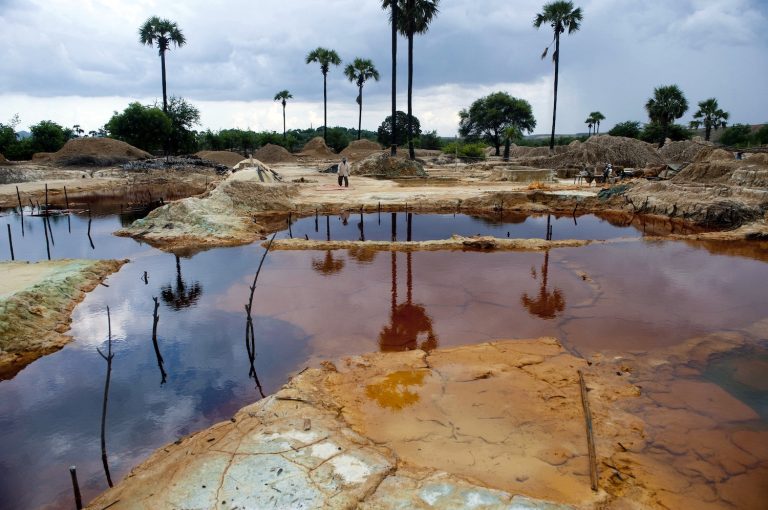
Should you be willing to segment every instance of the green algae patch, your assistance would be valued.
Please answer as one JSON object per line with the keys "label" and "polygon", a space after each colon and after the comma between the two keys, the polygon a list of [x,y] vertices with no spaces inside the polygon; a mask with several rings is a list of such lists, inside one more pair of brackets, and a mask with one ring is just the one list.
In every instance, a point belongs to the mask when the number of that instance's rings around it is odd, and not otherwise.
{"label": "green algae patch", "polygon": [[34,360],[61,348],[72,339],[64,334],[69,328],[72,308],[84,298],[85,294],[93,289],[112,273],[117,271],[128,260],[58,260],[38,263],[16,262],[0,262],[0,271],[4,275],[0,284],[0,380],[9,379]]}

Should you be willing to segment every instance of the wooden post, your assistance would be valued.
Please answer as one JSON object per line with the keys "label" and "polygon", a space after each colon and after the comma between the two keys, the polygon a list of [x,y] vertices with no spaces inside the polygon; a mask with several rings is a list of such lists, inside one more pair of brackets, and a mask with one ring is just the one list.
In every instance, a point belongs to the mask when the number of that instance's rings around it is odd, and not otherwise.
{"label": "wooden post", "polygon": [[64,186],[65,202],[66,209],[69,210],[69,206],[67,190],[66,186]]}
{"label": "wooden post", "polygon": [[45,223],[45,218],[43,218],[44,224],[44,229],[46,244],[47,253],[47,257],[50,262],[51,259],[50,246],[49,242],[48,231],[47,227]]}
{"label": "wooden post", "polygon": [[587,437],[590,466],[590,475],[591,487],[593,491],[598,491],[598,481],[597,462],[595,448],[593,426],[591,411],[589,405],[587,391],[582,371],[579,368],[578,372],[581,395],[582,404],[585,418]]}
{"label": "wooden post", "polygon": [[[407,240],[408,242],[412,241],[412,217],[413,213],[407,213]],[[409,254],[410,256],[410,251]]]}
{"label": "wooden post", "polygon": [[102,461],[109,488],[113,487],[113,483],[111,479],[108,463],[105,435],[106,431],[106,420],[109,390],[111,374],[111,365],[114,355],[111,349],[111,322],[109,305],[107,306],[108,330],[108,352],[105,356],[97,347],[97,352],[107,363],[107,368],[104,392],[103,401],[101,423],[101,445]]}
{"label": "wooden post", "polygon": [[378,225],[381,225],[381,203],[379,200],[378,205]]}
{"label": "wooden post", "polygon": [[397,218],[397,213],[392,211],[391,216],[391,241],[394,242],[397,240],[397,224],[396,226]]}
{"label": "wooden post", "polygon": [[326,215],[326,227],[327,241],[330,241],[331,239],[330,228],[330,222],[329,215]]}
{"label": "wooden post", "polygon": [[83,508],[82,499],[78,482],[76,470],[76,466],[73,465],[69,467],[74,494],[76,506],[76,510],[80,510]]}
{"label": "wooden post", "polygon": [[289,210],[288,217],[288,224],[289,236],[291,239],[293,238],[292,233],[292,226],[291,228],[292,222],[292,214]]}
{"label": "wooden post", "polygon": [[361,241],[365,241],[364,225],[364,211],[362,206],[361,205],[360,212],[360,231],[361,235],[360,239]]}
{"label": "wooden post", "polygon": [[316,207],[315,222],[315,231],[316,233],[319,232],[319,212],[317,208]]}
{"label": "wooden post", "polygon": [[21,215],[23,216],[23,208],[19,190],[18,186],[16,186],[16,192],[19,205],[19,210]]}
{"label": "wooden post", "polygon": [[7,224],[7,228],[9,244],[10,248],[11,260],[14,261],[15,259],[13,244],[10,224]]}

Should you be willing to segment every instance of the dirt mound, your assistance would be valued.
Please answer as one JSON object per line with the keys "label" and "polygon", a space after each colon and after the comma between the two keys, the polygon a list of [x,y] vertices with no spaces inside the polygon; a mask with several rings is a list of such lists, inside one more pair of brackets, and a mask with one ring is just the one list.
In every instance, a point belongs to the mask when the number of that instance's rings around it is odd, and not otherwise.
{"label": "dirt mound", "polygon": [[710,154],[714,150],[713,145],[699,142],[685,140],[667,143],[658,151],[661,157],[669,164],[676,164],[689,163],[695,161],[701,156]]}
{"label": "dirt mound", "polygon": [[296,158],[282,146],[271,144],[266,144],[254,153],[253,157],[258,160],[265,163],[295,162]]}
{"label": "dirt mound", "polygon": [[562,167],[584,165],[600,165],[609,162],[616,166],[640,168],[650,164],[663,164],[664,162],[655,149],[653,145],[636,139],[623,137],[616,137],[608,135],[592,136],[585,142],[575,147],[568,147],[568,151],[550,158],[550,162],[555,168]]}
{"label": "dirt mound", "polygon": [[0,164],[4,164],[9,162],[1,152],[0,155]]}
{"label": "dirt mound", "polygon": [[421,163],[407,159],[395,158],[391,157],[388,153],[378,153],[370,156],[357,164],[353,165],[351,174],[386,178],[421,177],[426,177],[428,176]]}
{"label": "dirt mound", "polygon": [[352,161],[357,161],[365,158],[369,156],[374,152],[382,151],[381,145],[370,140],[364,139],[352,141],[341,153],[341,155],[346,157]]}
{"label": "dirt mound", "polygon": [[45,162],[49,162],[52,160],[52,156],[56,153],[44,152],[40,152],[38,153],[34,153],[31,159],[32,162],[41,163]]}
{"label": "dirt mound", "polygon": [[68,141],[60,150],[50,155],[50,160],[57,164],[67,166],[111,166],[139,159],[145,159],[153,157],[148,153],[122,141],[109,138],[77,138]]}
{"label": "dirt mound", "polygon": [[237,153],[229,151],[201,151],[194,154],[200,158],[231,167],[235,166],[238,163],[246,158]]}
{"label": "dirt mound", "polygon": [[697,157],[694,161],[697,162],[705,162],[729,160],[735,160],[734,154],[728,151],[721,149],[714,149],[709,151],[702,151]]}
{"label": "dirt mound", "polygon": [[336,156],[334,152],[328,147],[322,137],[315,137],[304,146],[300,155],[316,158],[332,158]]}
{"label": "dirt mound", "polygon": [[511,144],[510,149],[510,157],[516,158],[525,157],[525,158],[536,157],[549,156],[550,152],[548,147],[535,147],[519,146],[515,144]]}

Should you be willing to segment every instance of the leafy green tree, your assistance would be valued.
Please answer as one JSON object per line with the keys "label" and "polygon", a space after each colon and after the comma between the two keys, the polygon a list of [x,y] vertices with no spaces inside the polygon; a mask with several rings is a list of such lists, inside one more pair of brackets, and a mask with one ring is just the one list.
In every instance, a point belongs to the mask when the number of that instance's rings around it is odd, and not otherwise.
{"label": "leafy green tree", "polygon": [[280,101],[282,105],[283,113],[283,122],[284,126],[283,133],[283,138],[285,141],[286,135],[286,116],[285,112],[287,100],[293,98],[292,94],[287,90],[283,90],[275,94],[274,101]]}
{"label": "leafy green tree", "polygon": [[726,129],[720,139],[720,143],[727,146],[744,146],[749,145],[751,137],[751,126],[747,124],[735,124]]}
{"label": "leafy green tree", "polygon": [[725,128],[730,114],[719,108],[717,99],[710,98],[698,103],[699,109],[693,116],[695,120],[691,122],[692,129],[699,129],[703,124],[705,131],[705,140],[709,142],[712,129],[716,130],[720,128]]}
{"label": "leafy green tree", "polygon": [[105,126],[108,136],[125,142],[149,152],[156,151],[164,146],[173,130],[172,120],[156,106],[144,106],[137,102],[131,104],[121,113],[115,112]]}
{"label": "leafy green tree", "polygon": [[14,150],[14,146],[19,142],[16,134],[15,129],[19,122],[18,114],[13,117],[8,124],[0,123],[0,153],[7,156]]}
{"label": "leafy green tree", "polygon": [[[426,33],[432,21],[438,13],[439,0],[398,0],[398,9],[399,13],[397,30],[407,38],[408,44],[408,115],[413,118],[412,100],[413,82],[413,60],[414,36]],[[408,131],[409,149],[409,159],[415,159],[412,131],[412,126],[409,125]],[[382,5],[385,9],[391,7],[392,0],[382,0]]]}
{"label": "leafy green tree", "polygon": [[308,64],[316,62],[320,64],[321,72],[323,75],[324,112],[323,136],[327,144],[327,76],[331,65],[338,66],[342,63],[341,59],[335,51],[320,47],[318,47],[306,56],[306,64]]}
{"label": "leafy green tree", "polygon": [[200,123],[200,113],[198,109],[181,97],[177,97],[171,96],[167,110],[167,115],[171,122],[172,128],[169,140],[169,150],[174,154],[195,152],[197,147],[196,136],[192,128]]}
{"label": "leafy green tree", "polygon": [[[550,143],[550,151],[554,150],[557,103],[557,96],[559,73],[560,47],[560,34],[564,33],[567,29],[569,34],[578,31],[583,17],[581,8],[574,8],[572,1],[566,1],[560,0],[548,3],[543,6],[542,12],[537,14],[534,20],[533,24],[537,29],[546,24],[551,26],[554,32],[554,36],[555,50],[552,57],[555,64],[554,91],[553,119]],[[542,55],[542,60],[546,57],[549,47],[547,47]]]}
{"label": "leafy green tree", "polygon": [[[407,125],[409,121],[408,116],[405,112],[397,111],[394,124],[391,116],[388,116],[379,127],[377,133],[377,140],[384,146],[392,145],[395,139],[405,140],[408,135],[407,130]],[[417,117],[413,117],[411,120],[413,135],[417,137],[421,135],[420,123]],[[394,138],[392,135],[393,129],[396,130]]]}
{"label": "leafy green tree", "polygon": [[56,152],[65,144],[68,139],[67,133],[63,127],[52,121],[46,120],[38,123],[30,128],[31,136],[31,147],[34,152]]}
{"label": "leafy green tree", "polygon": [[660,127],[659,140],[659,147],[663,146],[665,140],[669,135],[669,127],[675,119],[680,119],[688,109],[688,103],[683,93],[677,85],[671,85],[667,86],[659,86],[654,89],[654,96],[648,100],[645,106],[650,118],[651,122],[656,124]]}
{"label": "leafy green tree", "polygon": [[431,130],[433,131],[428,131],[421,134],[418,140],[418,144],[420,148],[430,150],[438,150],[442,148],[443,144],[442,139],[438,136],[436,130]]}
{"label": "leafy green tree", "polygon": [[359,111],[358,134],[357,139],[360,140],[361,136],[362,105],[363,101],[363,87],[365,82],[370,79],[379,80],[380,76],[372,61],[368,59],[355,58],[353,63],[347,65],[344,72],[349,81],[354,83],[358,86],[359,92],[356,100],[359,106]]}
{"label": "leafy green tree", "polygon": [[691,131],[684,126],[677,124],[670,124],[665,128],[656,122],[652,122],[645,125],[639,136],[640,139],[649,143],[657,143],[659,139],[663,140],[667,138],[673,141],[677,141],[690,139],[692,135]]}
{"label": "leafy green tree", "polygon": [[627,121],[616,124],[611,130],[607,133],[612,136],[619,136],[631,138],[639,138],[641,130],[640,127],[640,122],[636,121]]}
{"label": "leafy green tree", "polygon": [[757,145],[763,145],[768,144],[768,124],[761,126],[761,128],[753,135],[754,143]]}
{"label": "leafy green tree", "polygon": [[172,44],[177,47],[181,47],[186,43],[186,39],[181,30],[176,23],[166,19],[160,19],[157,15],[147,19],[143,25],[139,28],[140,43],[150,46],[157,46],[161,60],[162,76],[163,104],[163,111],[167,113],[168,109],[166,86],[166,76],[165,55],[166,51],[169,51]]}
{"label": "leafy green tree", "polygon": [[459,130],[460,135],[471,140],[483,139],[495,147],[496,155],[500,156],[500,148],[503,141],[505,130],[510,127],[515,127],[522,131],[532,132],[536,125],[536,121],[533,115],[531,105],[525,100],[513,97],[504,92],[495,92],[472,103],[469,110],[465,109],[459,112],[460,119]]}

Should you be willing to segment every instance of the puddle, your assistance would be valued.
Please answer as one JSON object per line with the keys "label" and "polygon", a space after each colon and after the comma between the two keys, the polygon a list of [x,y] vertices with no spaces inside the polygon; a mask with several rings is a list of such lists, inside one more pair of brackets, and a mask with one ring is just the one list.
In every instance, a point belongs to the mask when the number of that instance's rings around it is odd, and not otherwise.
{"label": "puddle", "polygon": [[768,360],[768,350],[764,349],[749,349],[738,352],[732,352],[724,356],[720,356],[710,361],[703,374],[705,378],[715,383],[749,406],[759,414],[764,422],[768,422]]}
{"label": "puddle", "polygon": [[[554,250],[547,252],[445,252],[379,253],[356,250],[269,253],[254,297],[255,367],[266,392],[277,390],[291,373],[322,360],[380,350],[432,349],[505,338],[559,337],[574,353],[589,354],[605,349],[643,351],[675,344],[712,331],[739,330],[765,317],[764,288],[754,283],[768,281],[768,264],[746,254],[754,244],[732,256],[734,243],[725,251],[678,242],[637,242]],[[92,215],[90,241],[87,214],[51,217],[49,233],[52,258],[130,258],[132,262],[87,296],[74,312],[71,333],[76,340],[57,353],[43,357],[0,386],[0,508],[72,507],[68,465],[77,465],[84,500],[107,488],[100,456],[100,415],[106,365],[95,349],[105,347],[107,330],[105,306],[111,306],[114,354],[106,440],[112,477],[118,480],[159,446],[228,418],[239,408],[259,398],[244,342],[245,316],[243,308],[263,249],[259,244],[209,250],[187,258],[167,254],[134,240],[110,235],[123,224],[119,215]],[[465,234],[507,232],[521,226],[544,238],[547,216],[499,224],[465,215],[413,215],[412,238],[443,237],[466,227]],[[25,217],[23,238],[18,215],[0,216],[0,233],[11,223],[17,260],[47,259],[43,218]],[[417,380],[404,375],[370,391],[386,405],[405,405],[418,388]],[[616,227],[606,220],[587,216],[577,218],[579,232],[588,237],[641,236],[635,227]],[[364,216],[366,235],[391,237],[391,214],[382,215],[381,227],[376,214]],[[360,232],[352,215],[345,226],[337,216],[327,218],[334,236],[356,239]],[[293,237],[323,235],[323,216],[315,233],[313,216],[292,224]],[[151,336],[153,297],[159,298],[158,349],[164,361],[161,370]],[[554,238],[564,237],[573,219],[551,217]],[[751,364],[734,370],[731,379],[752,384],[755,368]],[[396,216],[398,238],[408,233],[404,213]],[[5,237],[0,241],[0,259],[10,259]],[[766,390],[756,387],[757,396],[764,399]]]}

